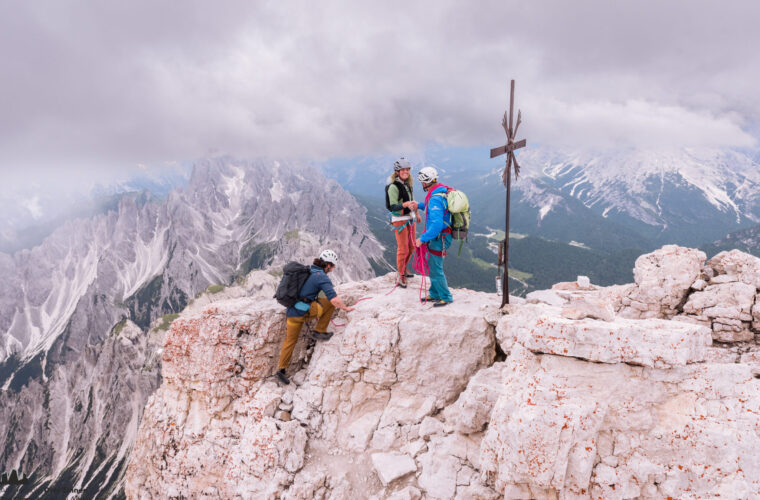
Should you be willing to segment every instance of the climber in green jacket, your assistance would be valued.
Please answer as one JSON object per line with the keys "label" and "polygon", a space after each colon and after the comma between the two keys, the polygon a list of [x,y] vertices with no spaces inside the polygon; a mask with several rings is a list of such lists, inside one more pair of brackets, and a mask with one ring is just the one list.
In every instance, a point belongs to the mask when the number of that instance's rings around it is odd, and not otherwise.
{"label": "climber in green jacket", "polygon": [[410,260],[414,249],[414,241],[416,237],[416,223],[420,222],[421,218],[414,208],[413,182],[410,174],[411,163],[403,157],[394,162],[394,172],[390,177],[386,186],[386,207],[390,212],[390,217],[397,244],[396,261],[398,274],[397,285],[402,288],[407,288],[407,278],[412,276],[407,269]]}

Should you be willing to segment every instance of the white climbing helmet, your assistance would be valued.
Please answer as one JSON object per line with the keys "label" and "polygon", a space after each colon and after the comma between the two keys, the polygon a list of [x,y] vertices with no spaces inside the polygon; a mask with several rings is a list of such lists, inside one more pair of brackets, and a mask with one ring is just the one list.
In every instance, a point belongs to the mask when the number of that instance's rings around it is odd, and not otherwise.
{"label": "white climbing helmet", "polygon": [[325,249],[320,253],[319,258],[325,262],[331,263],[337,266],[338,258],[337,254],[333,251],[329,249]]}
{"label": "white climbing helmet", "polygon": [[419,172],[417,176],[419,181],[424,184],[428,184],[433,182],[437,180],[438,176],[437,170],[434,167],[429,166],[422,168]]}
{"label": "white climbing helmet", "polygon": [[401,157],[401,158],[395,161],[394,164],[394,172],[398,172],[403,169],[411,169],[411,163],[403,157]]}

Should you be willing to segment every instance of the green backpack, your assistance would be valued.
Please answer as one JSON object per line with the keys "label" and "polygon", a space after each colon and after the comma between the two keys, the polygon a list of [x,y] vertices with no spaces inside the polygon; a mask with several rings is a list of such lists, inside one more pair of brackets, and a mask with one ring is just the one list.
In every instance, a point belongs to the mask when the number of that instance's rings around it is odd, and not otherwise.
{"label": "green backpack", "polygon": [[438,193],[434,196],[445,196],[447,202],[448,210],[451,215],[451,228],[452,239],[460,241],[458,256],[460,255],[463,242],[467,239],[471,218],[471,213],[468,199],[465,193],[449,187],[446,193]]}

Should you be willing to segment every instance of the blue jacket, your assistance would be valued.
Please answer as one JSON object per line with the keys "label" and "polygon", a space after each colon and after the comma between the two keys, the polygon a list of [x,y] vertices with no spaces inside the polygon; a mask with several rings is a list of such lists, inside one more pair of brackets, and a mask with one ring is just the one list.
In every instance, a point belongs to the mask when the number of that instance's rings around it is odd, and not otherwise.
{"label": "blue jacket", "polygon": [[330,279],[323,270],[319,267],[312,265],[310,269],[311,273],[299,292],[299,296],[304,299],[293,307],[288,308],[286,312],[286,317],[297,317],[305,315],[309,310],[299,310],[296,306],[308,307],[311,302],[315,301],[320,291],[324,292],[329,301],[337,296]]}
{"label": "blue jacket", "polygon": [[427,208],[424,201],[419,203],[419,209],[426,211],[426,230],[419,238],[422,243],[428,242],[436,238],[440,233],[444,229],[451,226],[451,215],[448,211],[446,197],[437,195],[438,193],[445,194],[447,190],[445,186],[440,186],[433,191],[429,199],[429,205]]}

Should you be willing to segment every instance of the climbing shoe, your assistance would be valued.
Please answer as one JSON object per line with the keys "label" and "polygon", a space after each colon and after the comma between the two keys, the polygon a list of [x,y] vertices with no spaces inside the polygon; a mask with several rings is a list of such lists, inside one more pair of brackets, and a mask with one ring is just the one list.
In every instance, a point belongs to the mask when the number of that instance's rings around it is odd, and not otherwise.
{"label": "climbing shoe", "polygon": [[411,278],[415,276],[414,274],[408,273],[403,276],[406,278]]}
{"label": "climbing shoe", "polygon": [[314,331],[310,334],[312,339],[325,341],[328,340],[333,336],[333,332],[318,332]]}
{"label": "climbing shoe", "polygon": [[428,295],[429,296],[426,296],[424,300],[427,302],[431,302],[437,300],[432,297]]}
{"label": "climbing shoe", "polygon": [[451,303],[443,300],[434,300],[433,302],[433,306],[436,307],[442,307],[447,305]]}
{"label": "climbing shoe", "polygon": [[284,369],[281,369],[276,372],[276,377],[277,381],[283,385],[288,385],[290,382],[289,378],[287,377]]}

